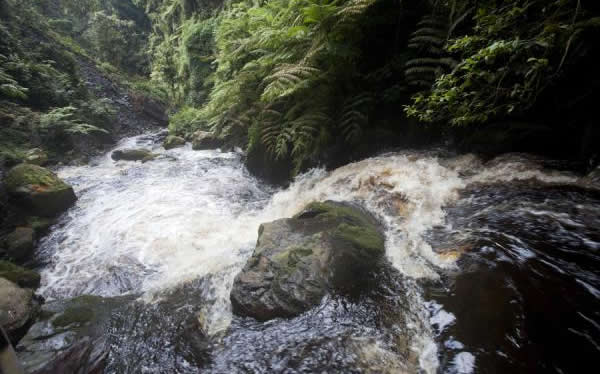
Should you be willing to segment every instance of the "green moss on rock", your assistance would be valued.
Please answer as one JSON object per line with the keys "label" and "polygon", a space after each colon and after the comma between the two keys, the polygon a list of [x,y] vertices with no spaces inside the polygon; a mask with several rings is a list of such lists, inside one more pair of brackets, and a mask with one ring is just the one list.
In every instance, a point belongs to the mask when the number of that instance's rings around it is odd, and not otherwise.
{"label": "green moss on rock", "polygon": [[39,188],[49,192],[54,191],[60,191],[71,187],[57,177],[56,174],[47,169],[44,168],[37,165],[27,164],[21,164],[16,166],[7,173],[5,180],[5,185],[9,193],[18,193],[19,190],[27,186],[36,186]]}
{"label": "green moss on rock", "polygon": [[39,274],[36,272],[11,263],[6,261],[0,261],[0,277],[8,280],[20,286],[20,287],[37,289],[39,287],[41,278]]}
{"label": "green moss on rock", "polygon": [[11,169],[7,174],[5,180],[5,185],[8,193],[17,201],[14,202],[28,210],[30,214],[38,216],[50,217],[58,215],[68,208],[77,200],[73,188],[63,181],[55,174],[49,170],[36,165],[26,164],[20,164]]}
{"label": "green moss on rock", "polygon": [[163,144],[163,147],[168,150],[174,148],[183,146],[186,142],[184,138],[177,136],[169,135],[165,140]]}
{"label": "green moss on rock", "polygon": [[52,320],[52,324],[56,327],[65,327],[75,323],[80,324],[84,324],[90,322],[94,317],[94,311],[88,306],[71,306],[62,313],[58,315]]}
{"label": "green moss on rock", "polygon": [[365,226],[354,226],[346,223],[341,223],[333,233],[336,238],[351,244],[357,249],[364,249],[366,254],[371,254],[375,256],[382,256],[385,252],[385,243],[383,235],[373,227]]}

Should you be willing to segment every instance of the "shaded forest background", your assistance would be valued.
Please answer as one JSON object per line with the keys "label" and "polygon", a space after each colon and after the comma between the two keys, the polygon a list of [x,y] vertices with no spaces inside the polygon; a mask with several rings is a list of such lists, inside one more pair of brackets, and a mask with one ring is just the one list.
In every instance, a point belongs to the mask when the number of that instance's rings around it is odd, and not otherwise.
{"label": "shaded forest background", "polygon": [[311,166],[322,164],[333,166],[389,148],[429,146],[441,143],[459,150],[492,154],[509,151],[523,151],[576,160],[584,168],[595,165],[600,135],[594,109],[599,98],[600,78],[596,63],[599,59],[600,4],[593,0],[273,0],[269,1],[133,0],[0,0],[0,155],[7,164],[17,163],[31,147],[43,147],[59,160],[75,150],[82,138],[106,143],[116,136],[111,124],[119,109],[111,99],[90,91],[80,70],[89,63],[136,95],[146,96],[169,107],[169,132],[186,137],[198,130],[213,131],[228,143],[248,150],[247,165],[258,175],[286,179]]}

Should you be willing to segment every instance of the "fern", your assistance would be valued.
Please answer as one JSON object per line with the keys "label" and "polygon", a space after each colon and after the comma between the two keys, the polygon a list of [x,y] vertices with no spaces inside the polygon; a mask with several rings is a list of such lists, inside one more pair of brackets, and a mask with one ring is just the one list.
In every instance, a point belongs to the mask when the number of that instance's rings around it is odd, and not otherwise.
{"label": "fern", "polygon": [[293,93],[295,89],[302,85],[306,85],[308,81],[315,80],[320,72],[320,70],[316,68],[299,64],[281,64],[273,73],[265,78],[264,81],[267,85],[260,98],[264,101],[272,101]]}
{"label": "fern", "polygon": [[350,143],[354,143],[359,140],[359,139],[362,134],[362,129],[368,121],[368,109],[373,102],[372,96],[368,93],[363,93],[349,99],[344,103],[340,117],[339,127],[346,142]]}
{"label": "fern", "polygon": [[423,18],[418,24],[418,29],[414,32],[409,40],[408,48],[415,50],[416,57],[406,62],[405,67],[405,76],[407,81],[410,86],[426,89],[430,88],[437,77],[455,66],[456,62],[446,56],[443,47],[446,44],[449,26],[447,18],[441,15],[430,15]]}

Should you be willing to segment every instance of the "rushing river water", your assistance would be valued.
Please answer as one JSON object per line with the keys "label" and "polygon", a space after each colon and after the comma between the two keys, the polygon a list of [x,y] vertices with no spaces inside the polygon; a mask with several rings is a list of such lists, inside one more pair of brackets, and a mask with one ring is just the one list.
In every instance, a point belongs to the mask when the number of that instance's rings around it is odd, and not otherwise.
{"label": "rushing river water", "polygon": [[[367,159],[329,172],[317,168],[303,175],[284,190],[262,184],[244,169],[240,154],[190,150],[189,146],[166,151],[161,148],[154,133],[123,140],[117,148],[146,147],[162,155],[150,163],[113,162],[109,153],[84,166],[61,168],[58,174],[74,186],[79,200],[40,244],[40,253],[46,261],[42,273],[42,295],[49,299],[88,294],[111,296],[134,294],[140,299],[115,316],[111,336],[112,348],[108,372],[292,373],[296,372],[349,373],[579,373],[583,367],[597,367],[600,358],[600,193],[580,188],[578,178],[568,172],[552,171],[548,163],[521,155],[505,156],[486,163],[471,155],[452,157],[439,152],[400,152]],[[355,201],[378,216],[386,232],[386,252],[392,266],[375,277],[371,292],[356,299],[327,296],[318,307],[298,317],[261,323],[231,315],[229,297],[232,281],[254,249],[259,223],[294,215],[312,200]]]}

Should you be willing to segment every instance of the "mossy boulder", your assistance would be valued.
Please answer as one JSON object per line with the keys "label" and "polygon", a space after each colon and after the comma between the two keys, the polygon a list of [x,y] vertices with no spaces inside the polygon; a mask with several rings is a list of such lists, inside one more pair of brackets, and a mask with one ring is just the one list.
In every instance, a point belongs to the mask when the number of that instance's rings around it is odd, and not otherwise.
{"label": "mossy boulder", "polygon": [[167,136],[167,137],[163,143],[163,147],[167,150],[183,146],[186,142],[184,138],[178,136],[174,136],[170,135],[171,136]]}
{"label": "mossy boulder", "polygon": [[28,213],[38,216],[49,217],[55,216],[63,212],[67,209],[76,201],[76,197],[72,187],[63,181],[54,173],[49,170],[36,165],[26,164],[20,164],[11,169],[6,175],[5,180],[6,190],[19,206],[27,209]]}
{"label": "mossy boulder", "polygon": [[223,144],[223,140],[218,137],[213,133],[199,130],[195,132],[192,136],[192,150],[200,150],[215,149],[219,147]]}
{"label": "mossy boulder", "polygon": [[43,305],[39,320],[29,330],[17,347],[18,356],[26,372],[31,373],[102,373],[106,365],[109,349],[107,329],[109,329],[111,316],[117,309],[126,305],[131,301],[132,297],[123,297],[107,298],[85,295],[70,299],[51,302]]}
{"label": "mossy boulder", "polygon": [[301,213],[292,218],[279,220],[261,225],[259,229],[259,237],[253,254],[240,273],[236,276],[230,296],[234,313],[253,317],[259,320],[266,320],[278,317],[293,317],[319,304],[323,296],[332,292],[343,293],[360,290],[362,286],[361,279],[374,270],[385,256],[384,237],[377,222],[371,215],[359,208],[348,204],[328,201],[308,205]]}
{"label": "mossy boulder", "polygon": [[16,284],[21,287],[27,288],[36,289],[40,286],[40,281],[41,279],[40,274],[32,270],[27,269],[7,261],[0,260],[0,277],[8,280]]}
{"label": "mossy boulder", "polygon": [[4,278],[0,278],[0,325],[7,333],[14,343],[24,332],[23,330],[35,319],[39,312],[40,305],[32,290],[21,288],[16,284]]}
{"label": "mossy boulder", "polygon": [[140,161],[145,162],[153,160],[157,157],[150,150],[144,149],[123,149],[121,150],[116,150],[111,154],[111,158],[116,161],[122,160],[129,161]]}
{"label": "mossy boulder", "polygon": [[26,152],[25,157],[25,163],[41,166],[45,165],[48,161],[48,156],[46,152],[39,148],[35,148]]}
{"label": "mossy boulder", "polygon": [[14,231],[4,237],[2,241],[5,249],[4,255],[12,259],[19,261],[27,260],[32,254],[34,249],[34,230],[28,227],[17,227]]}

